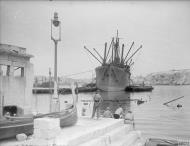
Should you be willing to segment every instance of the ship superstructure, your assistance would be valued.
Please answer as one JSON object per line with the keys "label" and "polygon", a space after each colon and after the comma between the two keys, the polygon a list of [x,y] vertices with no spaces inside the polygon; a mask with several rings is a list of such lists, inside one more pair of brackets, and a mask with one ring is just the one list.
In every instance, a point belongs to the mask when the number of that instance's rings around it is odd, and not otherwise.
{"label": "ship superstructure", "polygon": [[121,47],[120,44],[120,39],[118,36],[118,30],[117,33],[116,37],[113,37],[108,49],[107,51],[107,43],[105,43],[104,54],[103,58],[99,53],[98,53],[96,49],[93,50],[97,53],[98,57],[96,56],[85,46],[84,47],[96,60],[100,62],[101,66],[99,66],[95,69],[96,75],[96,82],[97,88],[106,91],[120,91],[125,89],[130,83],[130,77],[131,75],[130,70],[131,66],[135,63],[132,61],[132,57],[142,48],[142,44],[130,57],[129,55],[131,50],[134,45],[134,43],[133,41],[126,55],[124,55],[124,49],[125,45],[123,43]]}

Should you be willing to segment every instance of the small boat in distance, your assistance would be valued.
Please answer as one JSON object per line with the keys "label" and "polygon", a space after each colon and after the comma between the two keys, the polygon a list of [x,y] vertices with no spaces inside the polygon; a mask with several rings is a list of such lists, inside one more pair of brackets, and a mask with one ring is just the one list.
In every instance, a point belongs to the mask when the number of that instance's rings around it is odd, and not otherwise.
{"label": "small boat in distance", "polygon": [[125,89],[125,91],[132,92],[151,92],[154,88],[152,86],[142,85],[129,85],[131,86],[127,86]]}
{"label": "small boat in distance", "polygon": [[124,45],[123,43],[121,47],[120,44],[120,39],[118,36],[118,30],[115,38],[113,37],[107,52],[107,43],[105,43],[104,56],[103,58],[94,48],[94,50],[98,55],[98,57],[96,57],[85,45],[84,47],[101,65],[102,66],[98,66],[95,70],[96,74],[96,85],[98,89],[105,91],[120,91],[124,90],[126,86],[129,86],[130,82],[130,78],[131,74],[130,71],[130,67],[135,63],[132,61],[132,57],[142,48],[142,44],[129,58],[128,56],[134,44],[134,41],[131,45],[130,48],[125,56],[124,55]]}

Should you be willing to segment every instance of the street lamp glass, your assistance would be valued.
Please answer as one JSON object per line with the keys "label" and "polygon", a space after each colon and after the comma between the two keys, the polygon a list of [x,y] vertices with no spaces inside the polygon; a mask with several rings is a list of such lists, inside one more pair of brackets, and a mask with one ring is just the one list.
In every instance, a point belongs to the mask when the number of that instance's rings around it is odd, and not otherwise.
{"label": "street lamp glass", "polygon": [[53,23],[55,27],[58,27],[60,22],[58,20],[58,13],[56,12],[55,11],[54,16]]}
{"label": "street lamp glass", "polygon": [[58,27],[60,23],[61,22],[57,20],[53,20],[53,25],[56,27]]}

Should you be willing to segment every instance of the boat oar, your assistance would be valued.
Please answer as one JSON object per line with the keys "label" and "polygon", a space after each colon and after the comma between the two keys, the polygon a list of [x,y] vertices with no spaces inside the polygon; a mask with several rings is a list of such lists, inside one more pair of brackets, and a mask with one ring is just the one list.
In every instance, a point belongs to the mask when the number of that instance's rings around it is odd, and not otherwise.
{"label": "boat oar", "polygon": [[176,98],[167,102],[163,103],[163,105],[167,105],[167,104],[177,100],[183,98],[185,96],[181,96],[181,97]]}

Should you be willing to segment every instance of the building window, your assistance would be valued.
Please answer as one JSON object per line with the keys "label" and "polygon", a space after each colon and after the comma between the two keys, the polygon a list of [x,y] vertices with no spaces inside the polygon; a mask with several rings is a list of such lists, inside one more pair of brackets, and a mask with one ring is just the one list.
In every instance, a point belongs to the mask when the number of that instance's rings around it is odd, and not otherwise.
{"label": "building window", "polygon": [[9,76],[10,74],[10,66],[8,65],[0,65],[0,71],[2,76]]}
{"label": "building window", "polygon": [[14,67],[14,77],[24,77],[24,67]]}

